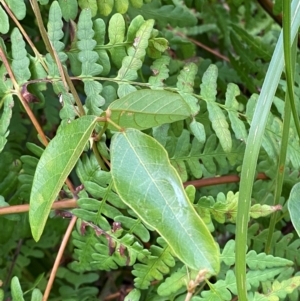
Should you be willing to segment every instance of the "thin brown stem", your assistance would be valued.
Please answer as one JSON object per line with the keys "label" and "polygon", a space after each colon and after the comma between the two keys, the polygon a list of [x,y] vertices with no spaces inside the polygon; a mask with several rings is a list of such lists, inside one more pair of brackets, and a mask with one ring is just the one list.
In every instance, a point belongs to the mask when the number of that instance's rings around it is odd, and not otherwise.
{"label": "thin brown stem", "polygon": [[47,301],[50,294],[51,289],[57,272],[57,270],[60,264],[62,256],[67,245],[68,241],[76,222],[77,218],[76,216],[73,216],[66,231],[60,247],[50,275],[43,297],[42,301]]}
{"label": "thin brown stem", "polygon": [[[21,213],[28,212],[29,210],[29,204],[25,204],[21,205],[17,205],[4,207],[0,207],[0,216],[3,215]],[[51,208],[52,210],[56,209],[57,210],[68,209],[75,208],[77,207],[77,203],[75,198],[71,199],[65,199],[60,201],[54,202]]]}
{"label": "thin brown stem", "polygon": [[[203,187],[206,186],[211,186],[223,184],[239,182],[240,181],[240,177],[237,175],[227,175],[225,176],[215,177],[202,179],[196,180],[188,181],[183,184],[184,186],[185,187],[189,185],[191,185],[197,188]],[[258,173],[256,180],[257,179],[267,180],[269,179],[268,176],[263,173]]]}

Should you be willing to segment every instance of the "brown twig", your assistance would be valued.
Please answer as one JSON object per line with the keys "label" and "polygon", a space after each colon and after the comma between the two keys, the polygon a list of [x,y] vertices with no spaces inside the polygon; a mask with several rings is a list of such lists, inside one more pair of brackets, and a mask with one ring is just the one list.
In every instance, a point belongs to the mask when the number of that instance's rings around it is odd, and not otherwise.
{"label": "brown twig", "polygon": [[[197,188],[203,187],[206,186],[210,186],[223,184],[239,182],[240,181],[240,177],[237,175],[226,175],[228,176],[224,176],[209,178],[196,180],[188,181],[183,184],[184,186],[185,187],[189,185],[191,185]],[[262,173],[258,173],[256,180],[260,179],[265,180],[269,179],[266,174]]]}
{"label": "brown twig", "polygon": [[47,301],[56,275],[61,259],[67,244],[72,231],[75,225],[77,218],[76,216],[73,216],[70,222],[66,232],[63,239],[57,255],[48,281],[47,286],[44,293],[42,301]]}
{"label": "brown twig", "polygon": [[[3,207],[0,208],[0,216],[3,215],[21,213],[28,212],[29,210],[29,204],[25,204],[21,205],[18,205]],[[74,198],[72,199],[65,199],[60,201],[54,202],[51,208],[52,210],[57,209],[57,210],[66,209],[76,208],[77,206],[76,199]]]}

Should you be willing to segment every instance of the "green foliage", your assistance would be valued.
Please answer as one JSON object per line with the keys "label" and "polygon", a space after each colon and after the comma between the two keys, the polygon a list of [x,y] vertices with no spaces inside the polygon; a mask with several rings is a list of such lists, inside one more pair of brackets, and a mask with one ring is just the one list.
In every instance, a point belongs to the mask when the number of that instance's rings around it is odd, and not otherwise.
{"label": "green foliage", "polygon": [[[49,300],[111,300],[113,294],[127,301],[233,300],[298,300],[300,254],[298,191],[300,156],[296,126],[292,120],[286,131],[287,98],[286,77],[270,86],[266,97],[267,105],[259,107],[265,86],[264,80],[271,80],[267,72],[272,66],[278,73],[284,61],[269,64],[273,57],[283,57],[277,39],[281,29],[261,7],[248,1],[110,0],[38,0],[27,1],[0,0],[0,162],[0,300],[43,300],[49,275],[57,255],[57,251],[67,227],[69,217],[77,220],[58,270]],[[251,202],[244,199],[244,191],[234,181],[242,169],[241,187],[245,187],[244,175],[257,174],[261,179],[246,187],[252,190]],[[241,209],[249,226],[247,244],[240,245],[240,234],[247,232],[240,219]],[[298,56],[295,61],[295,95],[300,96]],[[283,158],[283,137],[288,137],[285,166],[278,166],[278,158]],[[241,295],[241,266],[245,268],[244,289]],[[258,168],[243,158],[255,158],[257,150]],[[274,12],[280,14],[282,7],[280,1],[275,1]],[[260,128],[265,121],[265,132],[255,132],[253,124]],[[244,260],[238,260],[240,251],[248,248]],[[299,29],[293,24],[291,34]]]}

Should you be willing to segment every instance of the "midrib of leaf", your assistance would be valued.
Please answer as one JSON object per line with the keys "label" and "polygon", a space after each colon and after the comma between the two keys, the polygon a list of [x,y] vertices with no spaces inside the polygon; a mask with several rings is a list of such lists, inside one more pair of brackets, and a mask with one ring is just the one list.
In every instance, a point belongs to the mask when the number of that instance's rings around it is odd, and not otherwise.
{"label": "midrib of leaf", "polygon": [[[134,148],[134,147],[126,137],[128,143],[131,147],[132,151],[134,152],[140,163],[144,168],[146,172],[151,179],[154,184],[156,188],[159,192],[163,200],[163,195],[161,191],[158,187],[156,182],[140,158],[137,154]],[[172,207],[170,207],[168,202],[169,201],[165,200],[172,212],[174,217],[181,226],[181,228],[183,228],[186,235],[193,244],[197,246],[197,249],[200,254],[202,254],[203,258],[207,257],[203,254],[203,253],[201,249],[199,249],[199,246],[198,246],[187,232],[186,229],[182,223],[178,220],[174,211]],[[173,169],[180,182],[180,179],[175,169],[171,164],[169,168]],[[147,221],[142,218],[144,217],[140,216],[144,223],[152,227],[155,225],[149,225]],[[207,266],[211,266],[210,262],[206,259]],[[166,241],[168,241],[163,235],[162,236]],[[176,253],[172,248],[171,246],[170,246],[174,253],[176,254]],[[189,209],[193,210],[193,206]],[[186,201],[188,202],[187,198],[186,196]],[[196,211],[195,214],[197,214]]]}

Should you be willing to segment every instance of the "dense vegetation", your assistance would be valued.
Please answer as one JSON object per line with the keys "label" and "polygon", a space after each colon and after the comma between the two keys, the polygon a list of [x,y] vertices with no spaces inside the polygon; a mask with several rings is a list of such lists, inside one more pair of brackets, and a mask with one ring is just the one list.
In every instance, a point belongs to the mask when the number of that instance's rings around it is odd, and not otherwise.
{"label": "dense vegetation", "polygon": [[299,1],[250,1],[236,0],[220,1],[198,0],[0,0],[0,300],[64,300],[189,301],[212,300],[217,301],[242,300],[299,300],[300,277],[297,272],[300,264],[299,182],[300,150],[299,98],[298,29],[300,25]]}

